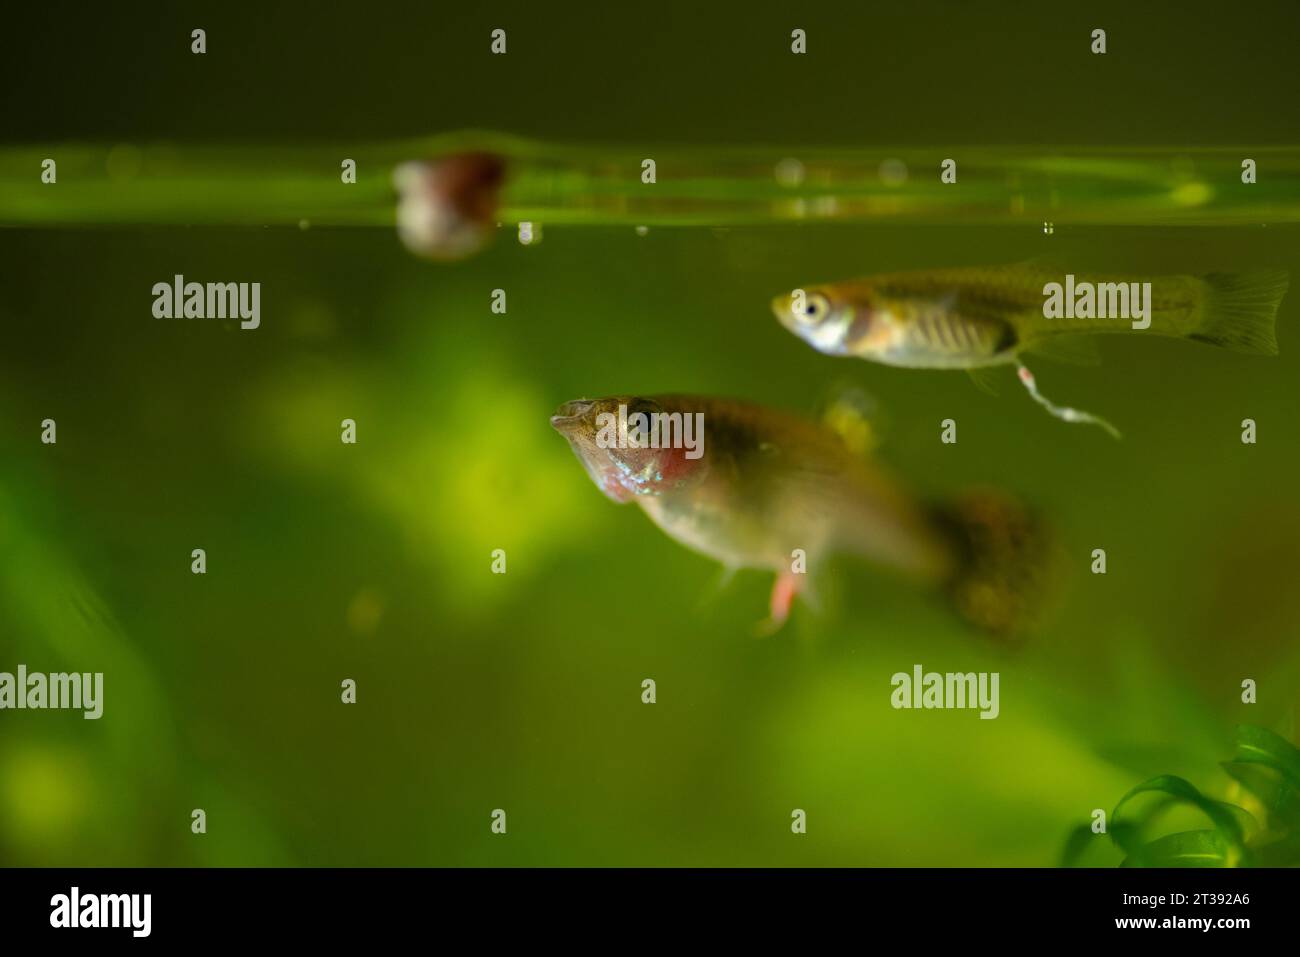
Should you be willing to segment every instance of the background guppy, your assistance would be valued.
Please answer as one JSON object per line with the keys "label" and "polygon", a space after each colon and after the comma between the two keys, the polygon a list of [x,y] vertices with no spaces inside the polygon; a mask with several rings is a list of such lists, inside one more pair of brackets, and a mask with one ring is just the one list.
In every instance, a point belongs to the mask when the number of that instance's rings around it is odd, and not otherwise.
{"label": "background guppy", "polygon": [[[1115,423],[1124,440],[1047,417],[1006,368],[976,388],[967,375],[821,355],[772,316],[772,299],[856,279],[1050,261],[1060,276],[1290,275],[1300,270],[1300,120],[1294,107],[1294,6],[1263,3],[1241,19],[1206,5],[1089,5],[1070,14],[1009,4],[936,5],[937,13],[751,5],[745,14],[672,4],[603,11],[604,36],[636,36],[638,57],[532,8],[508,9],[509,54],[489,56],[490,22],[472,10],[409,10],[357,26],[354,10],[315,10],[310,51],[285,10],[210,10],[207,58],[158,54],[159,35],[189,37],[189,14],[144,32],[104,11],[73,32],[4,14],[5,128],[0,134],[0,323],[0,667],[105,672],[104,718],[94,722],[4,711],[0,743],[0,859],[18,864],[1112,865],[1180,832],[1224,864],[1286,859],[1287,802],[1266,803],[1219,762],[1264,753],[1285,768],[1300,685],[1299,511],[1300,311],[1293,289],[1276,303],[1276,356],[1140,334],[1095,337],[1099,365],[1021,357],[1047,396]],[[991,500],[1049,532],[1060,579],[1013,591],[1046,599],[1013,643],[970,623],[945,568],[916,582],[854,548],[814,563],[814,592],[771,638],[754,639],[773,576],[745,570],[718,588],[719,562],[654,530],[642,507],[612,508],[547,421],[564,402],[708,395],[810,427],[821,456],[898,505],[881,513],[928,541],[934,509]],[[1133,786],[1164,774],[1252,813],[1229,821],[1183,799],[1131,847],[1068,839],[1096,808],[1114,809]],[[261,325],[151,317],[149,288],[175,277],[262,283]],[[925,670],[1001,673],[999,716],[891,707],[891,674]],[[869,394],[870,414],[821,425],[837,395]],[[186,815],[200,800],[220,826],[191,841]],[[510,808],[511,839],[494,840],[484,821],[490,808]],[[1093,56],[1087,35],[1104,19],[1111,50]],[[802,59],[788,49],[796,14],[810,41]],[[358,706],[338,704],[341,678],[358,681]],[[44,68],[54,44],[79,68]],[[808,833],[790,835],[794,807],[808,810]],[[58,420],[58,444],[39,443],[44,419]],[[207,550],[207,574],[190,574],[192,549]],[[357,423],[356,445],[339,442],[341,420]]]}

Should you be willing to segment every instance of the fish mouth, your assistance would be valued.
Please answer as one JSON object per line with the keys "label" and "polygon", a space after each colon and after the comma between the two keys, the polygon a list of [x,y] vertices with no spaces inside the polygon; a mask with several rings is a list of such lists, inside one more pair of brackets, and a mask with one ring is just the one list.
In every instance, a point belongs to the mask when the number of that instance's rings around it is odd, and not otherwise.
{"label": "fish mouth", "polygon": [[562,433],[567,433],[579,427],[585,421],[594,404],[591,400],[573,400],[562,404],[550,418],[550,423],[553,428]]}
{"label": "fish mouth", "polygon": [[786,293],[773,298],[770,303],[772,311],[781,324],[789,328],[793,328],[791,311],[792,297],[790,294]]}

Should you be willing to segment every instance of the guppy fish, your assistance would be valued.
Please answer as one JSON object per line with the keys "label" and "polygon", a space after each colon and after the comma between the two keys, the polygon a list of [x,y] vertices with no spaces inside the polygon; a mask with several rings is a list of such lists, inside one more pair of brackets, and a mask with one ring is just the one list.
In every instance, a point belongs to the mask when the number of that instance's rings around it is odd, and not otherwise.
{"label": "guppy fish", "polygon": [[[894,569],[918,582],[946,591],[962,615],[982,629],[997,634],[1013,634],[1025,624],[1042,584],[1046,538],[1037,522],[1015,504],[990,493],[973,494],[949,507],[931,508],[913,499],[828,427],[794,415],[742,401],[681,395],[621,396],[566,402],[549,421],[568,441],[594,483],[615,503],[635,502],[670,538],[723,564],[726,569],[762,569],[776,573],[769,624],[784,622],[796,593],[831,553],[853,554]],[[701,413],[706,442],[695,459],[682,447],[654,447],[623,424],[637,413],[687,416]],[[806,573],[797,572],[796,549],[806,557]]]}
{"label": "guppy fish", "polygon": [[[776,297],[771,304],[780,322],[823,354],[857,357],[899,367],[974,370],[1007,364],[1017,365],[1021,381],[1036,400],[1059,418],[1113,426],[1085,412],[1055,406],[1038,393],[1034,378],[1019,358],[1027,351],[1065,356],[1082,335],[1117,332],[1185,338],[1247,353],[1277,354],[1274,326],[1278,306],[1289,285],[1287,272],[1271,270],[1191,276],[1132,277],[1122,276],[1070,276],[1071,288],[1091,287],[1088,315],[1076,316],[1072,301],[1068,305],[1069,317],[1049,318],[1043,312],[1051,283],[1063,284],[1065,272],[1034,264],[905,272],[809,287]],[[1125,318],[1099,316],[1099,301],[1130,304],[1130,291],[1139,292],[1150,325],[1138,332]]]}

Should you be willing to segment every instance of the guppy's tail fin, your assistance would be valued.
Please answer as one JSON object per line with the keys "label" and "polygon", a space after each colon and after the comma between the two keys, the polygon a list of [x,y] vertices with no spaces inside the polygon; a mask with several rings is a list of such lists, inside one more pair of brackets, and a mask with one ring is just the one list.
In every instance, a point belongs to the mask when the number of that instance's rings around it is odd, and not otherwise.
{"label": "guppy's tail fin", "polygon": [[1277,355],[1278,349],[1275,333],[1276,313],[1289,285],[1289,274],[1283,270],[1260,270],[1238,273],[1218,273],[1205,276],[1206,296],[1199,323],[1187,338],[1245,353]]}
{"label": "guppy's tail fin", "polygon": [[957,612],[971,625],[1004,642],[1015,643],[1040,619],[1055,591],[1061,563],[1055,539],[1041,518],[1005,494],[976,489],[937,509],[938,520],[948,531],[959,556],[956,571],[945,587]]}

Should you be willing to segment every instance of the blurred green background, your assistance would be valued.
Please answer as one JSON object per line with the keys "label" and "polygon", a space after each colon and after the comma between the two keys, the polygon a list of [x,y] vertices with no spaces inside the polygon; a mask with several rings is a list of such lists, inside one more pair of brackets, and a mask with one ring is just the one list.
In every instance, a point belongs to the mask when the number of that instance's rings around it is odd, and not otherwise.
{"label": "blurred green background", "polygon": [[[508,232],[475,260],[439,267],[411,258],[389,229],[0,230],[0,669],[105,671],[105,717],[94,723],[73,712],[0,712],[0,861],[7,864],[707,864],[1054,865],[1069,831],[1151,774],[1178,773],[1222,797],[1234,723],[1249,721],[1294,736],[1299,624],[1300,304],[1293,289],[1277,318],[1282,357],[1268,360],[1141,336],[1104,339],[1102,367],[1036,366],[1045,393],[1115,420],[1125,441],[1047,418],[1008,376],[999,397],[978,392],[964,375],[890,369],[818,356],[777,326],[765,303],[796,284],[895,269],[1013,261],[1048,252],[1158,273],[1284,265],[1300,276],[1300,232],[1269,225],[1237,230],[976,228],[956,222],[926,226],[546,230],[540,245],[521,247]],[[1291,68],[1295,7],[951,5],[852,10],[778,5],[456,9],[431,6],[200,8],[166,12],[17,11],[4,38],[5,141],[301,142],[415,135],[474,125],[562,140],[861,146],[980,143],[1225,145],[1299,143]],[[915,493],[940,499],[974,484],[1008,488],[1052,517],[1075,568],[1057,614],[1017,653],[979,639],[929,597],[855,565],[838,566],[821,613],[799,605],[783,633],[754,639],[770,582],[753,573],[718,591],[715,567],[598,493],[546,418],[559,402],[588,394],[682,391],[734,395],[811,413],[837,382],[867,388],[889,416],[881,460]],[[262,328],[152,319],[150,286],[173,276],[262,282]],[[889,676],[916,663],[937,671],[1001,671],[1001,717],[891,709]],[[483,53],[492,27],[510,30],[510,55],[495,63]],[[810,56],[787,53],[791,27],[809,30]],[[1107,27],[1111,53],[1087,54],[1091,27]],[[187,53],[192,26],[208,29],[207,59]],[[958,445],[939,444],[939,420],[958,419]],[[1087,574],[1094,547],[1108,549],[1109,574]],[[39,444],[40,420],[58,420],[58,445]],[[509,835],[489,833],[491,809],[508,811]],[[1240,704],[1242,678],[1259,681],[1259,704]],[[190,549],[207,549],[208,574],[190,574]],[[490,575],[492,549],[508,551],[509,574]],[[341,679],[358,681],[358,704],[339,703]],[[489,312],[491,289],[507,289],[508,314]],[[808,834],[790,834],[791,809],[808,811]],[[1244,417],[1259,422],[1258,445],[1239,442]],[[358,421],[358,444],[338,442],[345,417]],[[190,809],[202,807],[209,833],[190,834]],[[645,677],[657,680],[658,704],[640,703]]]}

